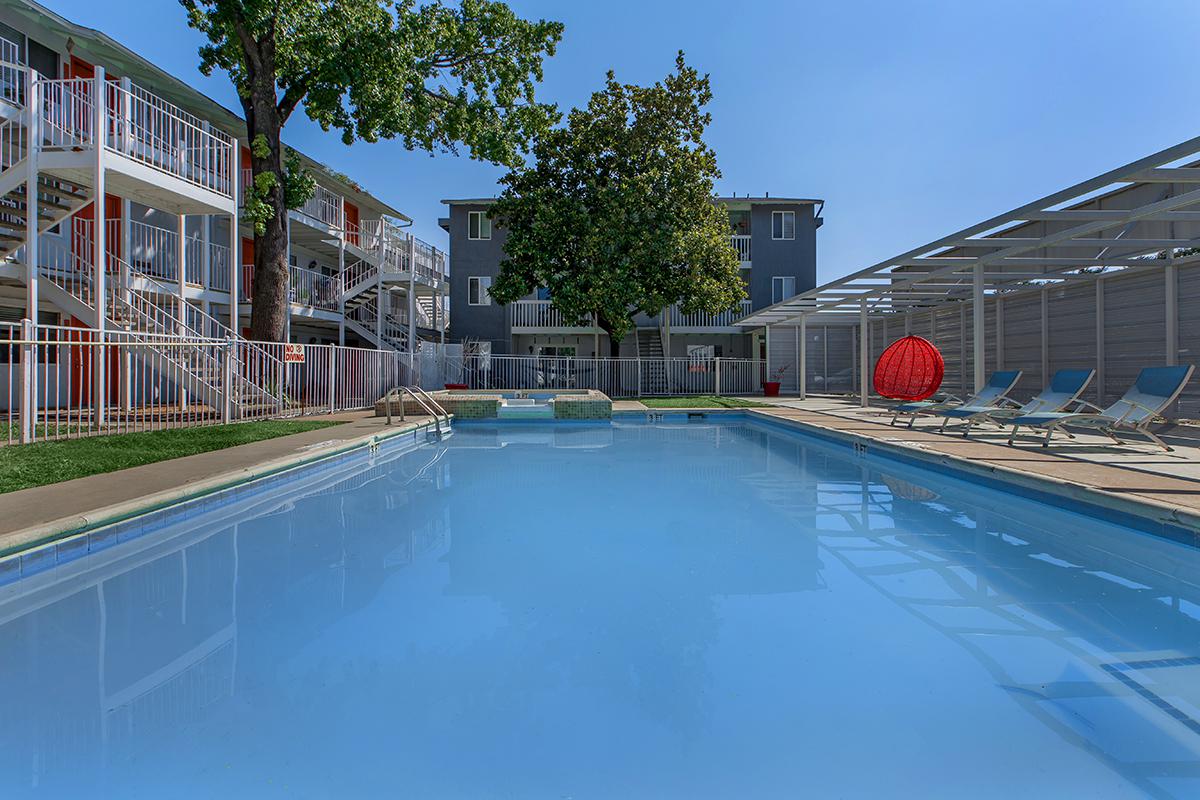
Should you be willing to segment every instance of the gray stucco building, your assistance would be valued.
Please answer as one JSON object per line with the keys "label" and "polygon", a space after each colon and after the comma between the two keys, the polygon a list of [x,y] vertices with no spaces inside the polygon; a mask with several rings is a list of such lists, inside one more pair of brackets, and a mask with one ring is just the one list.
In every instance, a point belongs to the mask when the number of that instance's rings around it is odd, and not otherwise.
{"label": "gray stucco building", "polygon": [[[718,198],[729,213],[731,242],[738,252],[749,297],[738,310],[714,315],[702,314],[684,315],[675,307],[655,317],[636,316],[637,331],[621,343],[621,355],[652,357],[668,353],[677,358],[698,352],[729,358],[761,357],[763,344],[758,333],[747,333],[732,323],[749,313],[816,286],[816,232],[822,223],[823,201],[815,199],[752,197]],[[491,300],[488,290],[504,257],[505,232],[487,219],[491,198],[445,200],[450,214],[439,221],[450,237],[451,336],[457,341],[489,342],[494,354],[602,356],[610,353],[606,335],[600,328],[565,324],[548,299],[536,293],[504,307]]]}

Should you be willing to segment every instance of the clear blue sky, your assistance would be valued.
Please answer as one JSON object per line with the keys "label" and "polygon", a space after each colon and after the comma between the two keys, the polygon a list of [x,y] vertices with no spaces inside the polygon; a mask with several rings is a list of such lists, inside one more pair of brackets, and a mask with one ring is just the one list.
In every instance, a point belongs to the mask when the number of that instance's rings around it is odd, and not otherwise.
{"label": "clear blue sky", "polygon": [[[712,75],[715,98],[710,136],[724,174],[719,192],[824,198],[826,223],[818,235],[819,280],[829,280],[1072,183],[1200,133],[1197,120],[1200,68],[1195,59],[1200,4],[1193,0],[949,0],[912,2],[640,0],[596,2],[514,0],[509,4],[526,17],[549,17],[566,23],[559,54],[548,62],[541,96],[565,107],[583,103],[611,67],[626,82],[652,82],[670,71],[676,49],[684,49],[693,64]],[[498,169],[463,157],[406,152],[398,143],[346,146],[297,114],[285,133],[290,143],[349,175],[414,218],[417,235],[444,247],[445,237],[436,225],[441,198],[493,195]],[[229,106],[238,108],[224,75],[204,80],[195,67],[199,37],[185,26],[183,11],[171,0],[41,0],[71,20],[98,28]]]}

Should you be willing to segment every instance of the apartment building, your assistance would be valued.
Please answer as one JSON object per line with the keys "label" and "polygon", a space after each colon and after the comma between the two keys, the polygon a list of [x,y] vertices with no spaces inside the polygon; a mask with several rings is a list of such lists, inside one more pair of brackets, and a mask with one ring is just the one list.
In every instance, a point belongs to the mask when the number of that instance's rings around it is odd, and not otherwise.
{"label": "apartment building", "polygon": [[[653,317],[639,314],[635,318],[636,330],[620,344],[622,357],[692,357],[761,358],[765,341],[757,330],[749,332],[734,323],[748,314],[816,286],[816,230],[821,226],[823,200],[761,197],[721,197],[717,200],[729,213],[731,245],[737,250],[748,296],[738,308],[715,314],[685,314],[675,306]],[[597,326],[568,324],[556,310],[544,289],[504,307],[493,301],[488,292],[504,257],[505,230],[492,224],[487,215],[492,199],[444,199],[450,214],[439,221],[450,237],[450,294],[453,317],[451,332],[455,341],[485,343],[494,354],[558,356],[607,356],[610,351],[607,335]]]}
{"label": "apartment building", "polygon": [[[9,0],[0,6],[0,322],[36,317],[43,323],[144,333],[241,338],[248,334],[253,282],[253,231],[239,221],[240,197],[251,176],[243,119],[98,31],[77,25],[30,0]],[[304,206],[289,213],[290,337],[292,342],[358,345],[408,352],[422,340],[444,339],[448,287],[445,255],[406,232],[411,219],[348,179],[301,154],[302,161],[318,182],[315,194]],[[36,187],[36,215],[28,214],[30,186]]]}

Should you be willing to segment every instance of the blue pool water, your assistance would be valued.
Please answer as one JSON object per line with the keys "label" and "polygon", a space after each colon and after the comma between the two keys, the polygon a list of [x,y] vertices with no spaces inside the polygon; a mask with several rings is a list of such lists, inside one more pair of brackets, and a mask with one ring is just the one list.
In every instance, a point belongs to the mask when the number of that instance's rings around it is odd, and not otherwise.
{"label": "blue pool water", "polygon": [[1200,553],[1179,544],[872,456],[862,458],[795,434],[737,419],[649,424],[463,424],[444,442],[312,472],[0,589],[0,798],[397,798],[1197,797],[1200,788]]}

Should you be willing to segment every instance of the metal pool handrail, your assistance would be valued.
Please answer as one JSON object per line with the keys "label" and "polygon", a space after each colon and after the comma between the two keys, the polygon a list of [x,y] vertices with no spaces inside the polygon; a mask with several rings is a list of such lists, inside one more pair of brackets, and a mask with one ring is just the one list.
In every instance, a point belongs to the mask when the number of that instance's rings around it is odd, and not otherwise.
{"label": "metal pool handrail", "polygon": [[443,418],[448,429],[450,425],[450,417],[448,413],[434,398],[418,386],[408,386],[400,385],[392,389],[385,395],[384,402],[386,411],[387,425],[392,425],[392,398],[398,394],[400,402],[400,422],[405,420],[404,398],[405,394],[411,395],[414,399],[428,415],[434,418],[437,435],[441,438],[443,434],[442,429],[442,422]]}

